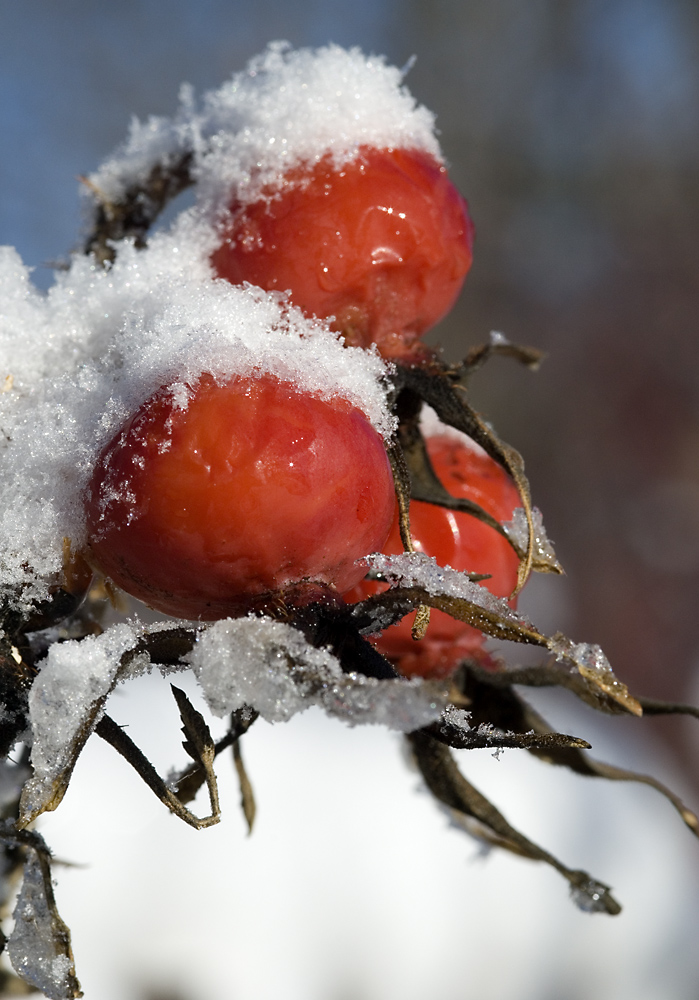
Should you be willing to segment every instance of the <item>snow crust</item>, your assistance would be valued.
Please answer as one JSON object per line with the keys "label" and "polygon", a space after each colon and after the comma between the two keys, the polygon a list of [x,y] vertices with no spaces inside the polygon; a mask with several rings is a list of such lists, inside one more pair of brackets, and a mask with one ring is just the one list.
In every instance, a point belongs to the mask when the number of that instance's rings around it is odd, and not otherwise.
{"label": "snow crust", "polygon": [[312,647],[297,630],[288,625],[269,619],[249,616],[245,618],[220,620],[200,634],[195,647],[188,659],[198,679],[209,707],[215,715],[224,716],[245,706],[253,707],[269,722],[287,721],[294,715],[315,704],[330,714],[350,724],[379,724],[401,731],[410,732],[439,719],[448,701],[446,686],[407,679],[380,680],[343,672],[338,661],[328,650]]}
{"label": "snow crust", "polygon": [[395,424],[387,408],[383,384],[386,367],[376,353],[346,347],[323,321],[308,320],[282,296],[213,279],[208,262],[213,236],[211,228],[196,212],[182,214],[170,233],[154,236],[147,250],[121,245],[116,263],[105,271],[87,257],[77,257],[45,296],[32,288],[28,271],[12,248],[0,248],[0,388],[0,594],[22,608],[47,595],[49,585],[62,570],[64,538],[70,539],[74,552],[85,542],[82,496],[99,453],[138,406],[163,385],[180,385],[184,406],[189,386],[206,370],[221,380],[265,371],[322,398],[344,397],[363,412],[382,434],[389,434]]}
{"label": "snow crust", "polygon": [[190,86],[181,89],[179,109],[173,118],[151,117],[144,123],[134,118],[127,142],[89,180],[109,200],[119,199],[130,185],[143,181],[156,161],[194,150],[194,171],[200,183],[200,196],[211,205],[234,195],[241,203],[257,199],[265,187],[278,185],[282,174],[303,162],[315,163],[328,154],[337,166],[355,159],[361,146],[419,148],[442,160],[431,111],[418,105],[402,83],[404,73],[378,56],[366,56],[357,48],[346,50],[334,44],[317,49],[292,50],[286,42],[275,42],[217,90],[206,92],[198,103]]}

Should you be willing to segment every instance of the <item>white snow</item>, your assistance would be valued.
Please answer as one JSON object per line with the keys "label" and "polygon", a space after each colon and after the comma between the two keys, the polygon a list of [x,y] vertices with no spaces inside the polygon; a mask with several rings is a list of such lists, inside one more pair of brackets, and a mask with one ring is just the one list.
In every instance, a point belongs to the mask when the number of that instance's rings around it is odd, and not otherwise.
{"label": "white snow", "polygon": [[315,163],[328,154],[338,166],[355,158],[361,146],[420,148],[442,161],[432,113],[418,104],[402,84],[403,73],[379,56],[366,56],[357,48],[346,50],[334,44],[317,49],[292,50],[287,43],[276,41],[219,89],[205,93],[199,105],[190,86],[182,87],[179,110],[173,118],[152,117],[145,123],[133,120],[128,141],[89,180],[109,201],[120,198],[128,186],[144,179],[156,161],[192,148],[195,154],[195,171],[200,183],[200,196],[207,205],[231,200],[232,196],[243,202],[257,199],[265,186],[278,185],[282,173],[303,162]]}
{"label": "white snow", "polygon": [[188,659],[198,679],[209,707],[215,715],[224,716],[245,706],[253,707],[269,722],[287,721],[294,715],[314,705],[350,724],[381,724],[393,729],[410,732],[437,720],[448,702],[446,686],[402,679],[381,681],[356,674],[344,674],[338,660],[328,650],[315,648],[295,629],[283,623],[250,615],[246,618],[221,620],[199,634],[195,647]]}
{"label": "white snow", "polygon": [[[532,507],[532,519],[534,531],[534,556],[537,563],[547,565],[553,570],[560,568],[552,543],[548,538],[543,523],[543,518],[541,512],[537,507]],[[525,512],[523,508],[516,508],[510,521],[504,524],[503,527],[507,534],[521,550],[526,550],[529,537],[529,530]]]}

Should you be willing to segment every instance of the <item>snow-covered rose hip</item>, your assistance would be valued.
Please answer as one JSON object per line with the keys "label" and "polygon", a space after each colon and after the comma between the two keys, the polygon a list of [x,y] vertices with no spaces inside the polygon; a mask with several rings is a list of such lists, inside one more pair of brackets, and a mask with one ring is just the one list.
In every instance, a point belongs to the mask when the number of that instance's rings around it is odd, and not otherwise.
{"label": "snow-covered rose hip", "polygon": [[338,168],[328,155],[313,165],[303,165],[289,171],[279,184],[248,205],[233,201],[223,232],[223,241],[211,258],[218,275],[236,284],[246,281],[269,290],[290,290],[292,301],[308,315],[335,316],[333,324],[349,344],[366,347],[375,342],[385,358],[411,357],[418,347],[418,337],[446,314],[455,301],[471,264],[473,230],[465,202],[449,179],[445,168],[427,152],[417,149],[379,149],[363,147],[356,158]]}
{"label": "snow-covered rose hip", "polygon": [[[518,557],[506,539],[490,526],[466,513],[453,511],[428,503],[412,501],[410,507],[411,532],[416,549],[436,558],[438,563],[462,571],[492,574],[482,584],[495,595],[508,598],[517,583]],[[429,437],[426,442],[432,466],[447,490],[454,496],[474,501],[501,523],[509,521],[520,502],[516,487],[506,472],[476,445],[463,443],[457,436],[446,434]],[[416,642],[410,634],[414,613],[407,616],[375,640],[376,647],[394,663],[403,675],[435,677],[447,676],[466,656],[481,655],[484,637],[480,631],[433,608],[426,637]],[[343,597],[352,604],[386,588],[384,584],[365,580]],[[387,554],[397,554],[403,551],[396,514],[391,532],[383,550]]]}
{"label": "snow-covered rose hip", "polygon": [[343,398],[322,399],[268,375],[234,378],[222,383],[205,373],[194,384],[162,388],[149,398],[101,452],[85,498],[90,551],[97,566],[123,589],[161,611],[188,618],[219,619],[246,607],[256,596],[309,580],[329,584],[341,592],[354,585],[364,572],[355,560],[383,546],[393,517],[394,496],[391,472],[381,437],[360,411]]}

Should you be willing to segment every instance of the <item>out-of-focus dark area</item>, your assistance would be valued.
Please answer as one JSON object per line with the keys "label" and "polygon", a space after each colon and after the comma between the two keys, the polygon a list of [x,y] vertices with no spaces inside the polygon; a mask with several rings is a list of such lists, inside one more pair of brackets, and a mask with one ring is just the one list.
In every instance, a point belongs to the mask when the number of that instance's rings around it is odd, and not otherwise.
{"label": "out-of-focus dark area", "polygon": [[[257,3],[130,0],[110,5],[66,0],[25,0],[0,6],[0,242],[16,245],[43,288],[52,280],[46,265],[77,245],[80,223],[76,175],[91,171],[125,135],[130,115],[169,114],[175,109],[178,86],[186,79],[200,91],[217,85],[273,38],[286,37],[295,45],[356,44],[401,65],[418,56],[407,81],[415,96],[436,111],[444,149],[457,183],[469,200],[477,229],[475,263],[458,307],[432,336],[455,359],[495,328],[517,342],[543,347],[549,356],[537,376],[498,358],[476,378],[473,398],[503,436],[524,453],[534,494],[566,570],[564,620],[559,623],[573,638],[602,644],[619,675],[639,694],[678,700],[697,700],[699,560],[699,246],[699,8],[690,0],[552,0],[523,4],[510,0],[360,0],[352,4],[261,0]],[[694,730],[674,718],[646,721],[687,761]]]}

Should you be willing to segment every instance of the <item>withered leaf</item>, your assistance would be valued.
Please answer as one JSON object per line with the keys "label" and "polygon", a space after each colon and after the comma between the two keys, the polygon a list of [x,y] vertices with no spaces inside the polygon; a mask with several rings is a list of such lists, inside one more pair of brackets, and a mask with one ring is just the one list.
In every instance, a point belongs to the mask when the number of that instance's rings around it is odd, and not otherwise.
{"label": "withered leaf", "polygon": [[521,590],[532,569],[534,533],[530,488],[524,470],[524,463],[520,454],[500,439],[494,431],[469,404],[463,387],[454,384],[444,369],[436,365],[431,368],[417,366],[407,367],[396,364],[396,373],[393,378],[397,393],[404,388],[408,388],[433,408],[442,422],[468,435],[511,475],[519,492],[529,531],[529,543],[520,563],[515,594]]}
{"label": "withered leaf", "polygon": [[606,885],[592,878],[584,871],[570,869],[549,853],[535,844],[510,825],[503,815],[473,786],[461,774],[449,749],[422,730],[407,736],[417,764],[429,789],[436,798],[457,813],[476,821],[479,828],[479,834],[495,845],[530,859],[545,862],[561,873],[569,882],[573,897],[579,906],[591,912],[605,912],[611,915],[619,914],[621,908]]}
{"label": "withered leaf", "polygon": [[[536,676],[541,681],[543,673],[534,673],[535,668],[523,668],[518,671],[486,671],[474,664],[463,664],[454,678],[454,684],[462,698],[468,703],[470,716],[474,726],[488,722],[504,728],[527,729],[543,737],[553,732],[546,721],[511,688],[512,683],[522,683],[522,677]],[[699,820],[677,795],[655,778],[595,760],[582,750],[589,748],[556,742],[537,744],[533,741],[526,749],[545,762],[566,767],[579,774],[611,780],[642,783],[654,788],[672,804],[694,835],[699,837]]]}
{"label": "withered leaf", "polygon": [[[70,1000],[83,996],[75,971],[69,929],[59,915],[54,896],[50,863],[50,854],[43,840],[37,833],[15,832],[16,840],[24,846],[26,853],[22,885],[14,911],[15,926],[7,942],[7,949],[10,960],[19,977],[43,993],[50,1000]],[[7,827],[2,836],[3,841],[13,835]]]}

